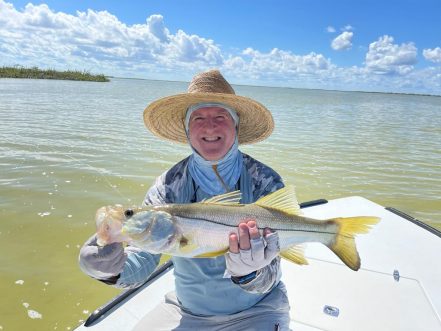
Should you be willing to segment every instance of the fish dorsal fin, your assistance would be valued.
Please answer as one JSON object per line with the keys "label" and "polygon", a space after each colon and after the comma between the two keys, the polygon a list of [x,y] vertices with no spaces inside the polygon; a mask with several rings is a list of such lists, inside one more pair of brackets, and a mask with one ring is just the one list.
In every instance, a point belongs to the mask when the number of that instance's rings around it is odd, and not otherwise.
{"label": "fish dorsal fin", "polygon": [[236,190],[236,191],[229,192],[221,195],[218,195],[202,201],[201,203],[208,204],[213,204],[232,205],[236,205],[240,204],[240,201],[242,196],[240,190]]}
{"label": "fish dorsal fin", "polygon": [[294,263],[301,265],[307,265],[308,263],[304,255],[304,247],[300,245],[296,245],[289,248],[285,250],[280,252],[280,255],[284,258]]}
{"label": "fish dorsal fin", "polygon": [[297,201],[295,190],[293,186],[287,186],[259,199],[259,200],[254,203],[259,206],[267,209],[271,209],[279,211],[289,215],[300,215],[301,213],[300,207]]}

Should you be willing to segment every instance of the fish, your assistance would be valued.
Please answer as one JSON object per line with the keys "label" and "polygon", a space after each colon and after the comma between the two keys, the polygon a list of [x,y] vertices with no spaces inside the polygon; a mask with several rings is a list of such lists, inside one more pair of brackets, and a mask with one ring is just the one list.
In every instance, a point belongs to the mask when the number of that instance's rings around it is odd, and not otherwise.
{"label": "fish", "polygon": [[379,222],[380,218],[373,216],[340,217],[320,220],[303,216],[293,186],[287,186],[263,197],[251,204],[240,204],[241,194],[239,190],[216,196],[197,203],[154,205],[126,208],[121,205],[105,206],[99,209],[96,214],[97,238],[98,245],[103,246],[116,242],[123,242],[154,254],[163,254],[191,258],[207,258],[216,257],[226,253],[229,248],[229,234],[237,232],[238,225],[246,219],[255,219],[261,234],[266,227],[278,233],[279,239],[280,256],[292,262],[302,265],[309,264],[304,255],[305,244],[312,242],[322,243],[338,256],[341,261],[354,271],[359,270],[361,264],[355,241],[356,235],[368,233],[372,227]]}

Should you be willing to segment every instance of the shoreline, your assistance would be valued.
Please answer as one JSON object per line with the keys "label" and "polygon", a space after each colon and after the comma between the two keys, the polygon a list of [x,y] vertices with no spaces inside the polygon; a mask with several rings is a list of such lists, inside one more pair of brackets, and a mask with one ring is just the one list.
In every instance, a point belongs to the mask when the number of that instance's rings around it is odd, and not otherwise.
{"label": "shoreline", "polygon": [[[297,87],[281,86],[257,85],[250,85],[234,83],[231,83],[231,85],[238,86],[261,87],[265,88],[286,89],[306,90],[311,91],[339,92],[353,92],[357,93],[378,94],[389,94],[394,95],[413,96],[436,97],[441,97],[441,94],[416,93],[408,92],[403,92],[381,91],[347,90],[316,88]],[[188,84],[190,81],[178,80],[156,79],[133,77],[111,76],[111,78],[130,80],[141,80],[167,82],[180,83],[184,83]]]}
{"label": "shoreline", "polygon": [[46,79],[63,80],[84,81],[103,82],[107,82],[111,81],[103,74],[94,75],[88,72],[84,71],[59,71],[52,69],[42,69],[35,67],[28,68],[26,67],[17,66],[13,67],[0,67],[0,78],[13,78],[36,79]]}

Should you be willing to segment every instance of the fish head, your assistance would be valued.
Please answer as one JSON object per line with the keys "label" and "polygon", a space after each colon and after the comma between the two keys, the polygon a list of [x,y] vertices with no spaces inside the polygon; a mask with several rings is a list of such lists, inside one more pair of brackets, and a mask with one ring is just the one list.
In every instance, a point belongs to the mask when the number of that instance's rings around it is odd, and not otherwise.
{"label": "fish head", "polygon": [[121,242],[126,241],[127,237],[122,234],[123,223],[126,218],[125,214],[126,208],[120,205],[115,205],[113,206],[106,206],[102,207],[97,210],[95,219],[96,223],[97,231],[97,244],[100,246],[104,246],[116,242]]}
{"label": "fish head", "polygon": [[152,253],[167,253],[173,251],[180,239],[181,235],[173,216],[165,211],[161,210],[161,207],[149,206],[139,210],[133,210],[129,213],[133,214],[124,223],[122,231],[124,235],[128,236],[130,239],[132,244]]}

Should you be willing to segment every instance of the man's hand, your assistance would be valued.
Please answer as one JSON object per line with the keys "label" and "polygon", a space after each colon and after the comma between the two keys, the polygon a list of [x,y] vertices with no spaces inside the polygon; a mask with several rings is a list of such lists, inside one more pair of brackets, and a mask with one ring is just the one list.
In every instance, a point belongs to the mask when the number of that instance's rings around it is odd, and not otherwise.
{"label": "man's hand", "polygon": [[101,247],[97,245],[97,239],[96,235],[89,238],[80,250],[79,261],[80,267],[83,271],[85,273],[94,278],[101,279],[106,279],[118,275],[122,270],[127,257],[121,243],[115,243]]}
{"label": "man's hand", "polygon": [[239,236],[235,233],[231,233],[229,237],[229,251],[226,255],[226,259],[227,269],[231,276],[237,277],[246,275],[263,268],[269,264],[278,255],[279,249],[279,241],[278,234],[266,227],[263,232],[263,238],[260,234],[255,219],[247,219],[238,226],[238,232]]}

